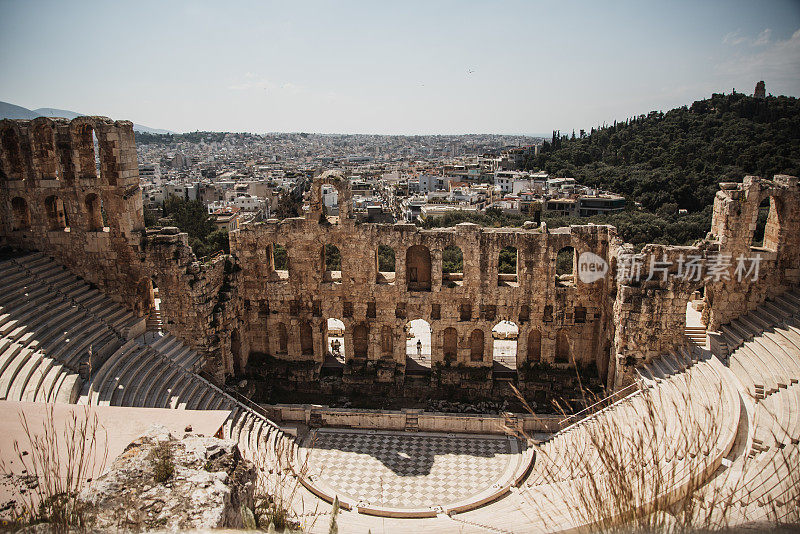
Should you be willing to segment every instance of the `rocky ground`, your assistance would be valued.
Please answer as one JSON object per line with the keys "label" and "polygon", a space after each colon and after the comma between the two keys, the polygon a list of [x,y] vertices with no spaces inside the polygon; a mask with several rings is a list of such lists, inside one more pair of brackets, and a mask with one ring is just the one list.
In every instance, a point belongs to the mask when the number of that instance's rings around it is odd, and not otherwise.
{"label": "rocky ground", "polygon": [[173,436],[163,427],[154,426],[149,432],[129,445],[125,452],[115,459],[109,470],[81,492],[79,498],[89,504],[87,514],[92,516],[94,527],[101,530],[184,530],[250,527],[252,522],[253,495],[256,473],[252,464],[242,459],[235,442],[187,433],[180,437]]}

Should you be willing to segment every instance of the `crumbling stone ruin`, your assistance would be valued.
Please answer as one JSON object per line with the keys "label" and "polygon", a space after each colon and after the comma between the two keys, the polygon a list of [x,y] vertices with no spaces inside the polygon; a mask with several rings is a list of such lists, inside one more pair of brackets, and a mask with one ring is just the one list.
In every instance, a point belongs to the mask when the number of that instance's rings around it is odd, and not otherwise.
{"label": "crumbling stone ruin", "polygon": [[[317,385],[325,372],[329,318],[340,319],[344,324],[340,387],[383,392],[422,391],[451,386],[467,395],[501,389],[512,380],[524,391],[544,395],[574,387],[574,373],[557,373],[562,369],[594,367],[609,388],[625,387],[635,366],[685,343],[686,302],[702,297],[703,320],[713,335],[719,327],[800,281],[800,194],[795,176],[745,177],[743,183],[722,183],[715,202],[712,226],[706,239],[689,247],[646,245],[640,252],[622,241],[612,226],[586,225],[552,229],[531,222],[522,228],[483,228],[466,222],[453,228],[425,230],[409,224],[359,224],[353,217],[348,179],[339,172],[326,172],[314,180],[306,216],[246,225],[230,235],[231,254],[199,262],[177,228],[145,229],[132,123],[101,118],[1,120],[0,245],[46,252],[144,317],[153,308],[153,284],[159,288],[164,329],[204,353],[204,370],[219,382],[271,361],[287,362],[289,383]],[[410,369],[406,352],[406,323],[423,318],[431,328],[431,355],[426,367]],[[503,320],[514,322],[518,330],[515,369],[496,371],[491,329]],[[335,186],[340,198],[340,215],[333,220],[322,213],[321,185]],[[759,255],[759,275],[736,279],[737,259]],[[444,272],[443,251],[457,246],[463,258],[462,273]],[[769,209],[763,242],[753,243],[759,209]],[[394,258],[394,271],[379,271],[378,249]],[[516,259],[516,272],[500,272],[499,254]],[[335,271],[325,259],[335,245],[342,263]],[[589,264],[608,268],[604,276],[588,279]],[[703,276],[685,277],[688,257]],[[625,275],[633,263],[644,272],[639,278]],[[566,273],[559,272],[559,257],[568,259]]]}
{"label": "crumbling stone ruin", "polygon": [[753,96],[757,98],[765,98],[766,96],[765,83],[764,81],[760,81],[756,84]]}

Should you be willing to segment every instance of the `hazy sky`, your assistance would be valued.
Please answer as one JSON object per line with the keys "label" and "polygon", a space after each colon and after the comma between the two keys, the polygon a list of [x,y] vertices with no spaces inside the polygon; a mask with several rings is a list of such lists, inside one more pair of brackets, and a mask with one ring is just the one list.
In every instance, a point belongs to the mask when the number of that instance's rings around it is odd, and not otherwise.
{"label": "hazy sky", "polygon": [[765,79],[768,93],[800,96],[800,1],[590,1],[504,2],[387,1],[343,2],[189,1],[81,2],[0,0],[0,100],[31,108],[54,107],[130,120],[153,127],[175,130],[296,131],[363,133],[537,133],[585,128],[657,109],[667,109],[720,92],[752,92],[757,80]]}

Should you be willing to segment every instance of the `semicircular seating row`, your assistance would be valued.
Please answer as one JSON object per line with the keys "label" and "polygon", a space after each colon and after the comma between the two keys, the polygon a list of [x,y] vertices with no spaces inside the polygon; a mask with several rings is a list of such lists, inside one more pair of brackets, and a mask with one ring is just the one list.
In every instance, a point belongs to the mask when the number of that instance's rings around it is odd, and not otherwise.
{"label": "semicircular seating row", "polygon": [[[663,495],[670,503],[691,492],[697,509],[690,509],[696,526],[713,528],[742,525],[754,521],[797,521],[800,498],[800,383],[800,294],[795,290],[775,298],[736,321],[737,330],[745,338],[726,364],[703,348],[690,345],[653,360],[637,370],[643,389],[555,434],[538,446],[535,464],[520,488],[491,504],[449,517],[468,531],[491,532],[545,532],[576,528],[621,511],[612,504],[619,496],[612,487],[622,473],[629,477],[638,493],[638,505],[643,507]],[[416,529],[434,532],[453,531],[453,524],[437,520],[413,520]],[[338,521],[340,528],[368,526],[365,518],[349,516]],[[623,459],[628,464],[607,468],[615,460]],[[743,408],[748,400],[752,408]]]}
{"label": "semicircular seating row", "polygon": [[[797,461],[800,430],[800,295],[791,291],[739,319],[725,330],[741,336],[741,342],[729,359],[729,369],[700,347],[687,347],[649,362],[637,371],[643,389],[566,428],[538,446],[536,460],[530,473],[513,492],[490,504],[445,518],[388,520],[404,529],[522,532],[580,527],[596,519],[597,510],[578,504],[590,498],[613,497],[614,477],[607,467],[608,450],[630,464],[639,506],[647,507],[657,499],[675,500],[699,484],[707,509],[711,498],[728,495],[736,512],[714,511],[720,523],[737,524],[755,517],[786,517],[797,500]],[[55,363],[75,376],[87,339],[108,339],[101,345],[114,351],[84,386],[79,401],[96,404],[230,410],[224,429],[225,437],[237,441],[245,457],[265,456],[274,466],[282,449],[296,446],[273,422],[191,371],[197,360],[178,340],[167,335],[149,345],[135,340],[124,342],[125,315],[99,292],[84,296],[88,286],[41,255],[31,255],[0,263],[6,291],[0,297],[3,352],[1,382],[31,400],[49,400],[39,375],[51,373]],[[339,528],[377,526],[378,518],[349,513],[340,517]],[[12,343],[40,352],[47,372],[15,346],[7,359],[5,355]],[[742,396],[753,403],[752,414],[742,418]],[[102,332],[73,333],[86,321]],[[37,307],[47,308],[39,319],[32,309]],[[598,513],[613,513],[613,509],[601,509]],[[71,349],[53,350],[67,344]]]}
{"label": "semicircular seating row", "polygon": [[[592,509],[591,503],[615,501],[614,488],[620,475],[627,474],[636,500],[644,507],[662,498],[676,499],[695,483],[716,469],[734,443],[739,414],[738,399],[726,383],[720,362],[706,354],[687,348],[678,353],[659,358],[640,370],[642,389],[595,414],[558,432],[539,445],[534,466],[519,490],[488,506],[462,514],[458,517],[469,524],[505,532],[547,531],[580,528],[598,521],[605,512],[614,513],[614,507]],[[628,464],[608,467],[615,460]]]}
{"label": "semicircular seating row", "polygon": [[[711,481],[705,489],[702,512],[711,515],[718,526],[733,526],[753,521],[780,522],[800,522],[800,414],[800,292],[794,289],[764,303],[756,309],[724,326],[722,331],[733,351],[727,356],[730,370],[740,385],[748,416],[747,432],[740,441],[740,453],[731,461],[730,466]],[[716,501],[729,503],[716,511],[710,504]]]}
{"label": "semicircular seating row", "polygon": [[[45,254],[32,253],[0,261],[0,279],[3,283],[0,298],[0,399],[43,402],[73,402],[111,405],[189,409],[219,409],[232,411],[224,427],[226,437],[238,442],[243,454],[250,455],[264,443],[285,448],[295,446],[278,427],[261,414],[242,404],[193,372],[199,364],[200,355],[173,336],[157,334],[130,339],[132,328],[142,320]],[[89,348],[101,365],[94,369],[87,369]],[[80,377],[90,373],[92,378],[84,382]]]}
{"label": "semicircular seating row", "polygon": [[132,313],[40,252],[0,261],[0,278],[2,285],[0,296],[0,399],[51,402],[75,402],[81,388],[80,371],[88,365],[89,353],[94,354],[93,360],[98,361],[118,348],[138,320]]}

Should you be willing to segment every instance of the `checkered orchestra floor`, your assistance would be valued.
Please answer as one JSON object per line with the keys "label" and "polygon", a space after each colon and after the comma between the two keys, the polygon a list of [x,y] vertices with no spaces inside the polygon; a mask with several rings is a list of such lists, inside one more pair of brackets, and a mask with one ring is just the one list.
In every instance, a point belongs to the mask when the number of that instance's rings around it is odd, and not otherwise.
{"label": "checkered orchestra floor", "polygon": [[399,432],[322,429],[317,432],[308,462],[309,474],[340,496],[382,507],[407,509],[452,504],[479,493],[498,481],[508,465],[515,457],[509,440],[504,437],[478,437],[455,434],[405,433]]}

